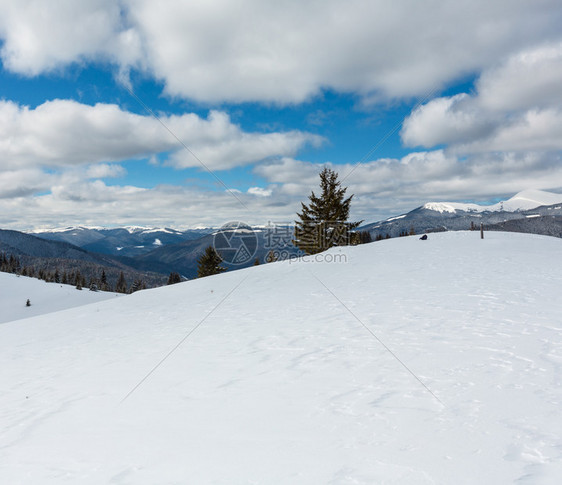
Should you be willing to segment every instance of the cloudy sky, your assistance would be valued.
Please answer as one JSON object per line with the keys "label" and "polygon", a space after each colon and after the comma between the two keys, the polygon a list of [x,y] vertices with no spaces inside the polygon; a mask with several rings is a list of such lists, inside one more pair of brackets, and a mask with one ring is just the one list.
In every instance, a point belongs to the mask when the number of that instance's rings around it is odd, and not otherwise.
{"label": "cloudy sky", "polygon": [[235,0],[57,0],[0,0],[0,228],[28,229],[77,225],[134,225],[184,227],[216,226],[233,219],[257,224],[289,221],[318,183],[318,173],[325,165],[334,168],[354,196],[353,218],[370,222],[407,211],[429,200],[491,202],[531,187],[562,192],[562,3],[558,0]]}

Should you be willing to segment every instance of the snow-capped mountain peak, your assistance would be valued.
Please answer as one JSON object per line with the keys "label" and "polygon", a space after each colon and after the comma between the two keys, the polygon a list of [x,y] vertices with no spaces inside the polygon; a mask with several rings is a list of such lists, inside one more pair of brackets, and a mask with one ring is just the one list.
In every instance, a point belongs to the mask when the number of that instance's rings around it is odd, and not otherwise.
{"label": "snow-capped mountain peak", "polygon": [[542,206],[547,206],[562,203],[562,194],[533,189],[529,189],[520,192],[509,199],[492,205],[481,205],[473,203],[447,202],[429,202],[423,205],[423,209],[431,210],[442,213],[454,213],[458,211],[471,212],[497,212],[502,211],[511,212],[529,210]]}
{"label": "snow-capped mountain peak", "polygon": [[562,194],[554,193],[540,190],[530,189],[522,191],[503,203],[503,210],[509,211],[528,210],[543,206],[547,206],[562,203]]}

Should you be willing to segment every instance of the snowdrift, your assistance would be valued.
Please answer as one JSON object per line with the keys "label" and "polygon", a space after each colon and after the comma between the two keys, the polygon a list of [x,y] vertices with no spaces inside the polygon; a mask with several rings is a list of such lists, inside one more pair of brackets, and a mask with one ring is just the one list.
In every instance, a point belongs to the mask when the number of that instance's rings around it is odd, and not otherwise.
{"label": "snowdrift", "polygon": [[335,250],[304,261],[273,263],[19,321],[0,324],[0,482],[14,484],[339,484],[447,484],[562,483],[562,307],[559,297],[562,280],[562,241],[554,238],[507,233],[489,233],[483,241],[476,232],[431,234],[426,242],[412,236]]}

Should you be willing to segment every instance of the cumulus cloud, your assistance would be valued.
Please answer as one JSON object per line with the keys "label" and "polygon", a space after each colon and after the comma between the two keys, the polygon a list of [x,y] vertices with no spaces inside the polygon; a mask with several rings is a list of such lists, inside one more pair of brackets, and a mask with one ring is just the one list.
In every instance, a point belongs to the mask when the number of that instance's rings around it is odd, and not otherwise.
{"label": "cumulus cloud", "polygon": [[248,194],[250,194],[262,197],[268,197],[272,195],[272,189],[265,189],[261,187],[250,187],[247,191]]}
{"label": "cumulus cloud", "polygon": [[[189,2],[137,0],[62,0],[48,4],[29,0],[0,0],[0,54],[4,68],[27,77],[60,70],[72,64],[101,63],[112,65],[118,79],[129,86],[131,71],[161,81],[168,96],[207,102],[259,102],[289,104],[302,102],[326,90],[357,94],[366,102],[421,95],[478,72],[474,92],[434,99],[413,111],[403,124],[401,135],[406,146],[425,148],[398,159],[388,158],[355,165],[333,165],[354,195],[353,218],[372,220],[405,211],[430,200],[459,200],[510,195],[522,189],[562,187],[562,45],[561,40],[562,9],[559,0],[528,2],[471,0],[435,1],[431,8],[417,0],[344,0],[267,2],[259,0]],[[129,112],[113,104],[84,105],[73,101],[53,100],[32,108],[0,100],[0,226],[72,224],[104,225],[110,212],[116,225],[141,223],[176,226],[217,225],[216,215],[261,224],[267,219],[292,220],[300,202],[318,187],[318,175],[323,165],[294,159],[305,145],[320,146],[325,139],[302,131],[246,132],[223,111],[210,111],[206,118],[192,113],[162,116],[161,120]],[[251,165],[260,185],[235,192],[242,205],[228,191],[169,186],[142,188],[103,181],[125,175],[121,160],[150,159],[154,170],[166,165],[179,169],[204,166],[216,171]],[[321,126],[321,112],[316,112],[308,121]]]}
{"label": "cumulus cloud", "polygon": [[[297,131],[269,133],[247,132],[232,122],[225,112],[211,111],[206,119],[193,114],[163,116],[160,120],[127,112],[115,105],[107,104],[86,105],[67,100],[53,100],[32,109],[9,101],[0,101],[0,200],[0,226],[8,227],[14,220],[19,228],[24,224],[39,225],[58,220],[70,224],[86,217],[85,223],[102,225],[107,223],[107,213],[112,214],[112,220],[128,223],[141,220],[171,225],[209,224],[217,213],[235,215],[259,199],[266,199],[271,193],[270,189],[255,187],[238,197],[249,200],[240,205],[228,192],[223,194],[212,192],[206,196],[192,189],[169,186],[149,189],[117,184],[107,185],[103,179],[123,177],[127,171],[118,163],[125,160],[146,159],[154,161],[157,156],[165,163],[179,169],[204,165],[211,170],[227,169],[277,157],[292,155],[305,145],[323,143],[321,137]],[[200,215],[195,221],[189,214],[188,209]],[[184,143],[191,151],[185,150]]]}
{"label": "cumulus cloud", "polygon": [[108,222],[108,214],[111,214],[111,223],[117,225],[138,225],[140,220],[144,224],[162,227],[177,227],[218,226],[229,220],[241,220],[254,224],[262,224],[270,220],[285,219],[289,213],[285,198],[281,206],[268,205],[268,197],[237,192],[236,198],[226,191],[203,191],[195,188],[175,186],[158,186],[149,189],[130,186],[107,185],[102,180],[80,181],[52,186],[48,193],[38,195],[20,194],[13,194],[8,198],[0,198],[0,228],[32,229],[39,227],[58,227],[70,225],[82,225],[105,226]]}
{"label": "cumulus cloud", "polygon": [[[230,220],[241,220],[251,224],[266,224],[271,221],[287,223],[293,221],[302,201],[306,201],[312,190],[318,191],[319,181],[318,174],[325,165],[288,158],[254,166],[254,172],[265,179],[267,188],[253,186],[245,192],[237,190],[236,197],[224,190],[209,191],[192,187],[165,185],[148,188],[120,185],[108,185],[102,180],[86,180],[82,170],[72,170],[46,177],[37,170],[26,173],[44,193],[32,194],[26,191],[27,184],[20,184],[22,192],[17,191],[18,184],[0,177],[0,227],[22,229],[74,225],[107,225],[107,214],[111,214],[111,223],[118,225],[144,225],[177,227],[218,226]],[[510,196],[519,191],[530,187],[546,189],[562,186],[562,159],[560,154],[528,153],[486,154],[460,159],[442,150],[414,152],[400,159],[380,159],[358,165],[328,165],[336,170],[350,194],[354,194],[351,218],[371,222],[408,211],[429,201],[484,200],[498,196]],[[24,173],[12,175],[20,180]]]}
{"label": "cumulus cloud", "polygon": [[[348,194],[356,194],[352,206],[354,218],[372,221],[412,209],[426,202],[434,200],[486,200],[492,197],[509,196],[530,187],[548,189],[562,186],[562,158],[559,153],[505,153],[483,154],[460,158],[443,150],[413,152],[400,159],[381,159],[357,165],[327,165],[339,173],[344,186],[348,186]],[[317,190],[319,179],[318,174],[325,165],[285,158],[276,162],[255,167],[253,171],[276,185],[272,198],[284,196],[293,201],[306,200],[311,190]]]}
{"label": "cumulus cloud", "polygon": [[414,110],[408,118],[404,121],[401,135],[404,143],[408,146],[418,146],[431,147],[445,143],[449,144],[464,141],[468,138],[480,138],[488,135],[495,127],[491,117],[482,117],[469,94],[463,93],[451,97],[437,98]]}
{"label": "cumulus cloud", "polygon": [[416,0],[387,1],[383,0],[344,0],[265,2],[259,0],[190,2],[139,0],[85,0],[78,2],[68,0],[46,4],[29,0],[3,0],[0,35],[5,40],[1,53],[4,65],[15,72],[32,75],[62,67],[71,63],[92,60],[113,63],[126,80],[129,68],[139,69],[162,80],[168,94],[204,101],[264,101],[282,103],[300,102],[327,88],[378,98],[420,95],[469,73],[491,67],[498,58],[504,58],[530,44],[537,45],[560,37],[559,26],[562,22],[562,9],[558,0],[545,0],[539,3],[506,0],[436,1],[431,8]]}
{"label": "cumulus cloud", "polygon": [[[7,101],[0,101],[0,152],[2,156],[2,169],[44,166],[61,167],[100,162],[113,162],[131,159],[148,158],[158,153],[171,152],[169,163],[177,168],[196,167],[203,162],[209,169],[224,169],[252,163],[269,157],[293,155],[307,143],[319,144],[323,141],[321,137],[298,131],[270,133],[249,133],[232,123],[227,113],[212,111],[206,120],[192,113],[180,115],[164,116],[159,121],[150,116],[143,116],[128,112],[112,104],[98,104],[91,106],[68,100],[53,100],[32,109]],[[185,149],[182,143],[191,148],[191,153]]]}
{"label": "cumulus cloud", "polygon": [[53,179],[51,175],[45,173],[41,170],[37,169],[25,169],[21,170],[14,170],[0,171],[0,199],[16,197],[26,197],[50,189]]}
{"label": "cumulus cloud", "polygon": [[452,152],[462,154],[504,151],[554,151],[562,149],[562,51],[562,43],[555,43],[521,51],[514,55],[501,65],[484,71],[476,83],[477,91],[470,95],[465,93],[450,97],[437,98],[418,108],[405,120],[401,134],[403,142],[408,146],[422,146],[428,148],[443,144],[448,145]]}
{"label": "cumulus cloud", "polygon": [[1,52],[2,59],[5,66],[12,71],[27,75],[34,75],[59,69],[71,63],[87,60],[106,60],[125,65],[136,63],[141,56],[141,44],[136,31],[128,26],[123,15],[121,2],[106,0],[82,0],[78,2],[70,0],[62,0],[55,2],[39,2],[32,0],[19,0],[15,1],[3,0],[1,4],[0,33],[4,40]]}
{"label": "cumulus cloud", "polygon": [[121,177],[126,174],[126,170],[120,165],[100,163],[88,167],[86,175],[87,175],[87,178],[96,178],[100,179]]}
{"label": "cumulus cloud", "polygon": [[504,111],[523,110],[531,108],[544,109],[553,105],[562,106],[562,89],[561,85],[562,73],[562,42],[549,43],[517,52],[506,61],[497,66],[484,71],[477,82],[478,98],[478,104],[488,110]]}

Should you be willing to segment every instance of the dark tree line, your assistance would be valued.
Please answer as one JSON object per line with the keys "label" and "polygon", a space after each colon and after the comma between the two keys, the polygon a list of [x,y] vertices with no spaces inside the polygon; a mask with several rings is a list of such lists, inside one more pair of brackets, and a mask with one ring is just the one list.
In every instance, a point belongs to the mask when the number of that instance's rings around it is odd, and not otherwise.
{"label": "dark tree line", "polygon": [[135,278],[129,288],[129,286],[122,270],[117,280],[115,286],[111,285],[106,274],[105,269],[102,269],[98,276],[91,275],[88,279],[79,269],[73,270],[59,270],[59,267],[52,270],[23,264],[18,257],[11,254],[0,253],[0,272],[10,273],[28,277],[33,277],[47,282],[51,282],[75,286],[79,290],[85,288],[95,291],[99,290],[104,291],[124,293],[132,293],[139,290],[148,288],[142,278]]}

